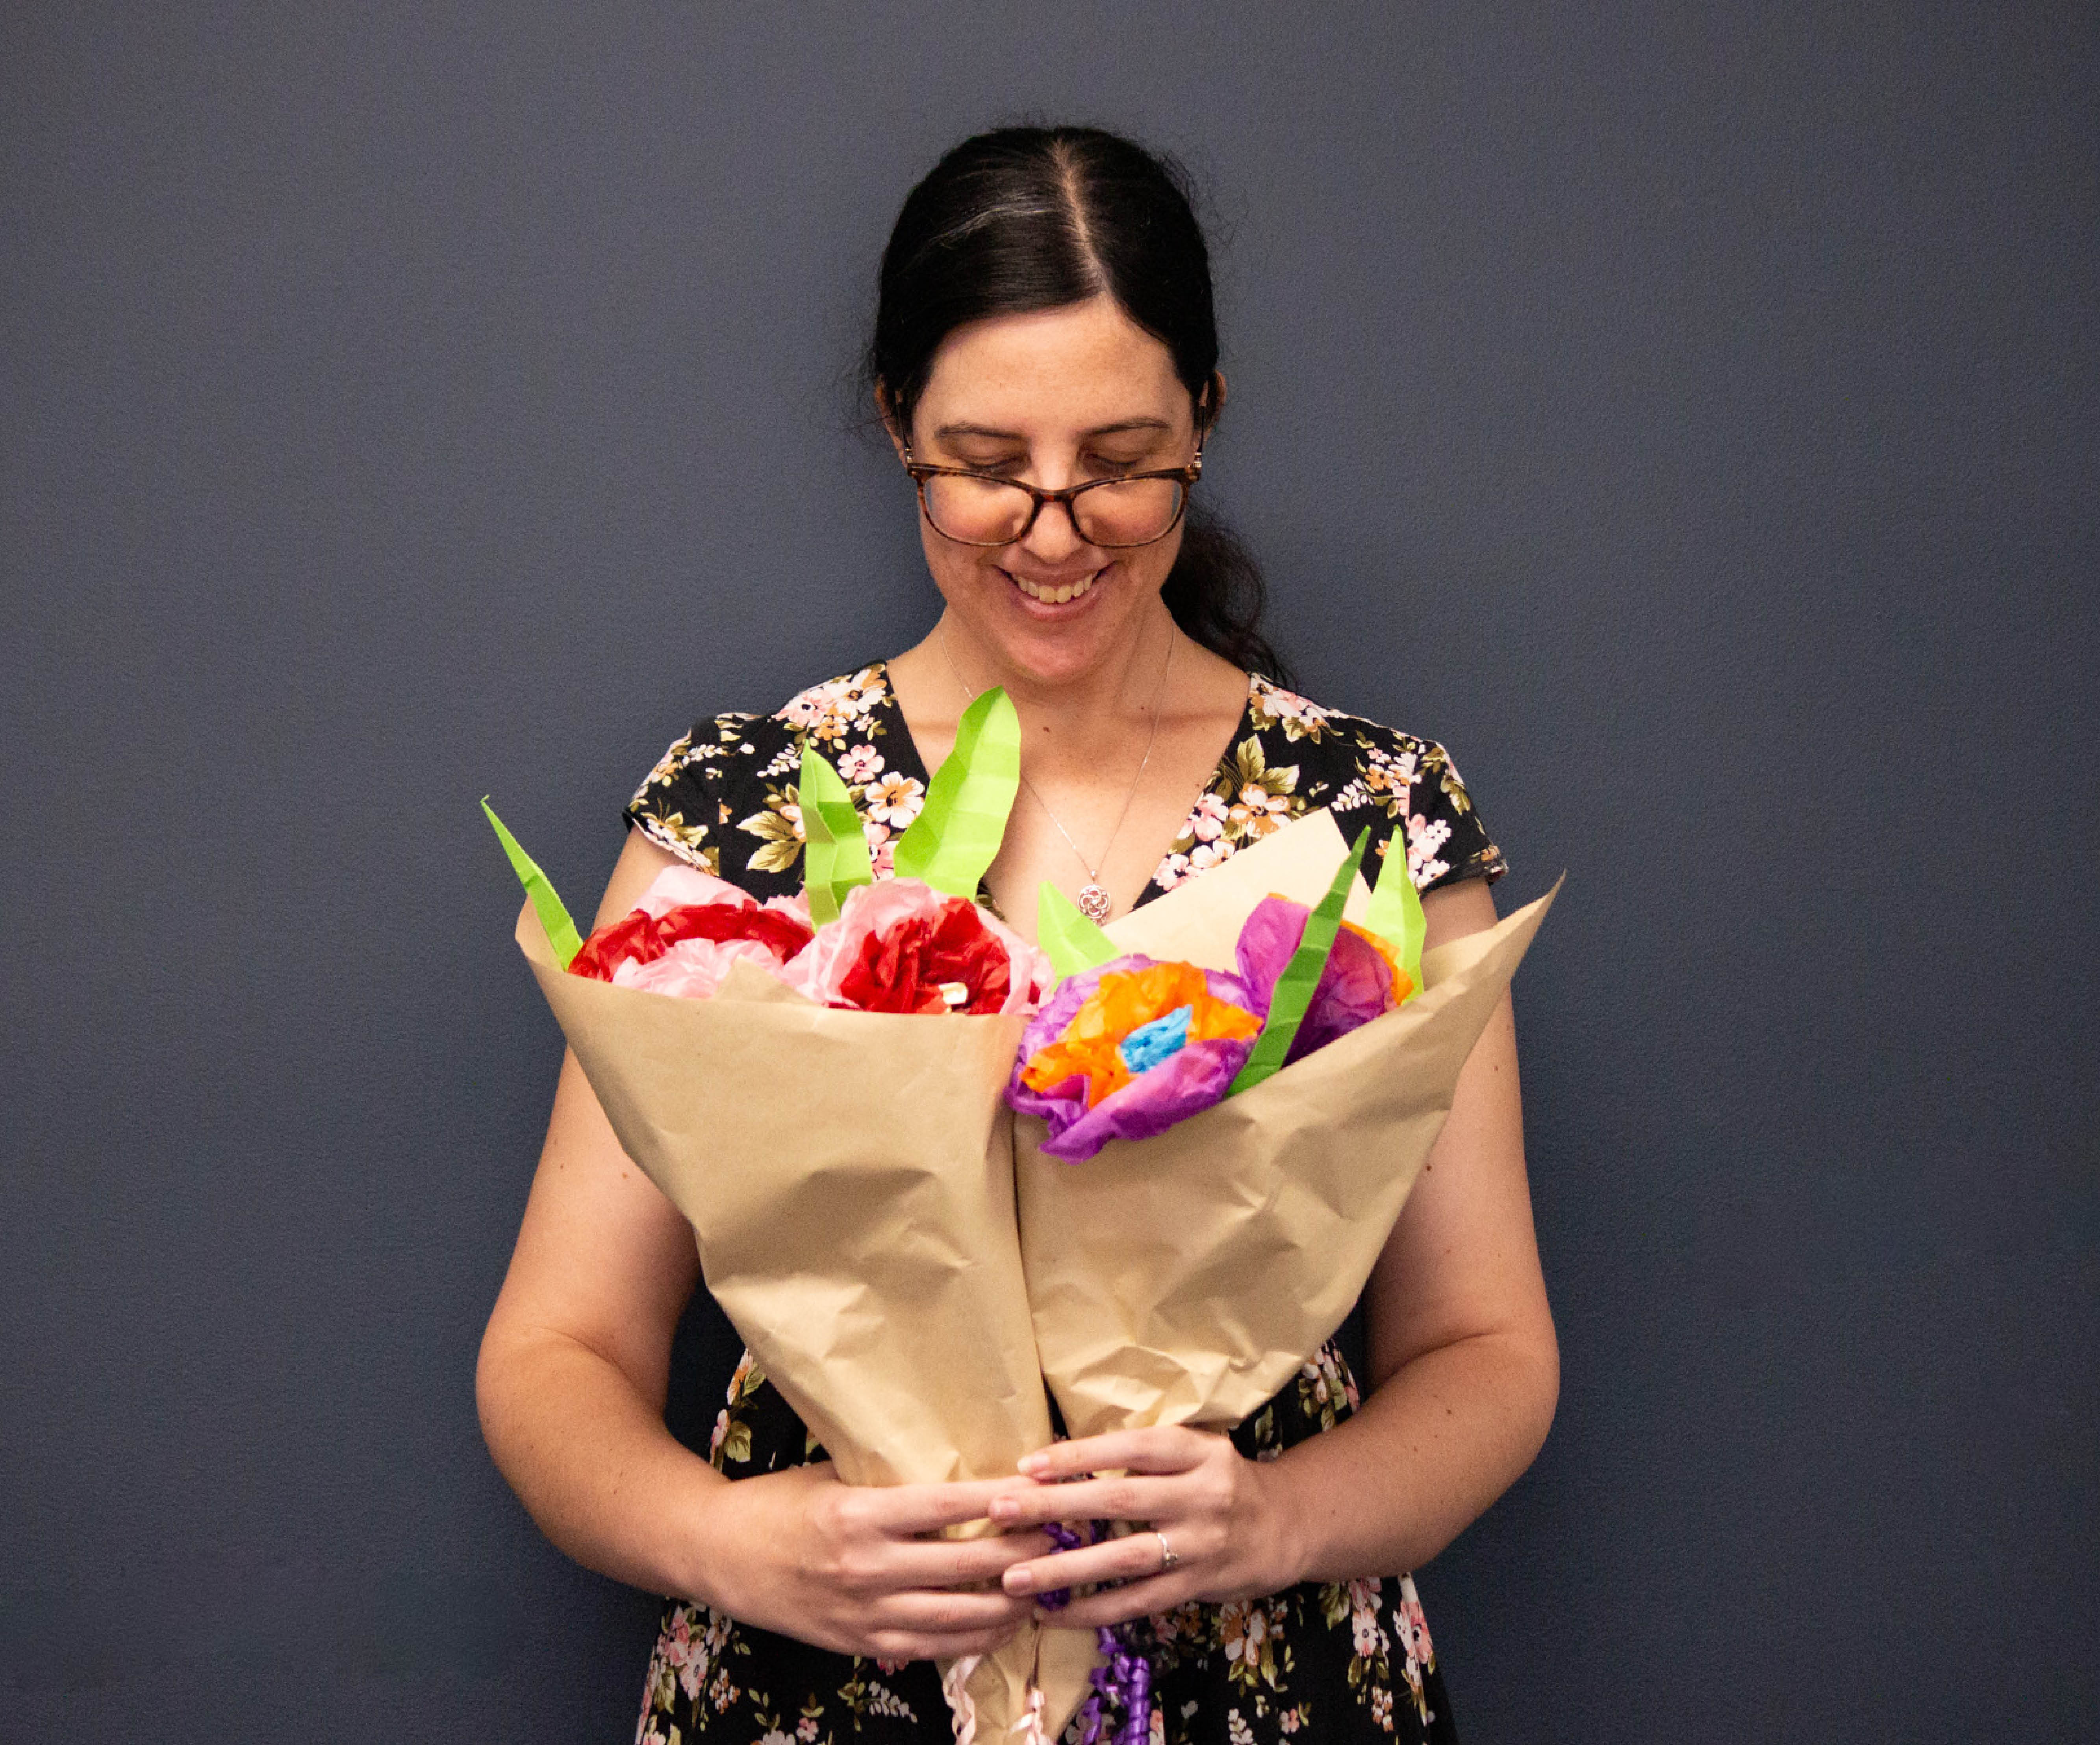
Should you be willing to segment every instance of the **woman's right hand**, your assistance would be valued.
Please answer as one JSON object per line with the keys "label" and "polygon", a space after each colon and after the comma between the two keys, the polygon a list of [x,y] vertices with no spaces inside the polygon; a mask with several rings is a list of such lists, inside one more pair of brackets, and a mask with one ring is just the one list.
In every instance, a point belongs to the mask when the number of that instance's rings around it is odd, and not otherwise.
{"label": "woman's right hand", "polygon": [[1033,1485],[1026,1479],[866,1487],[845,1485],[827,1461],[710,1487],[702,1517],[704,1570],[694,1584],[715,1607],[738,1619],[837,1652],[900,1661],[988,1653],[1011,1637],[1031,1614],[1033,1600],[999,1590],[1005,1569],[1051,1550],[1048,1540],[1036,1531],[960,1540],[935,1536],[942,1529],[984,1520],[993,1497]]}

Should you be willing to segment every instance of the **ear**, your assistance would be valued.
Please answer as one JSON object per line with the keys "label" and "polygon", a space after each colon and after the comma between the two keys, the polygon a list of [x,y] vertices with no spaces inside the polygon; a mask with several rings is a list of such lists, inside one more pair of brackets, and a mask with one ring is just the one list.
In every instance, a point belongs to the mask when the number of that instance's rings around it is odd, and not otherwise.
{"label": "ear", "polygon": [[1207,436],[1215,429],[1227,398],[1227,381],[1222,370],[1214,370],[1197,407],[1197,420],[1199,436]]}
{"label": "ear", "polygon": [[894,400],[885,382],[878,379],[874,387],[874,396],[878,415],[901,462],[906,461],[908,445],[908,435],[899,417]]}

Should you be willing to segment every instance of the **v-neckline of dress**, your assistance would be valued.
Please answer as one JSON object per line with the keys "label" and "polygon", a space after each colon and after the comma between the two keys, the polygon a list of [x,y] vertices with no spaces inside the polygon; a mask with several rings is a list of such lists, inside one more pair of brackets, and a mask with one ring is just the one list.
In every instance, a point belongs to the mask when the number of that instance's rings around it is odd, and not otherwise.
{"label": "v-neckline of dress", "polygon": [[[932,780],[889,678],[887,660],[875,663],[875,674],[881,684],[880,709],[885,713],[886,726],[894,724],[891,754],[886,760],[893,768],[928,787]],[[1246,697],[1238,723],[1223,754],[1229,758],[1233,748],[1256,731],[1251,717],[1259,682],[1259,674],[1248,674]],[[1132,906],[1132,912],[1165,893],[1170,887],[1159,883],[1159,876],[1175,851],[1171,842]],[[1207,781],[1191,802],[1175,842],[1193,833],[1199,824],[1201,801],[1211,790]]]}

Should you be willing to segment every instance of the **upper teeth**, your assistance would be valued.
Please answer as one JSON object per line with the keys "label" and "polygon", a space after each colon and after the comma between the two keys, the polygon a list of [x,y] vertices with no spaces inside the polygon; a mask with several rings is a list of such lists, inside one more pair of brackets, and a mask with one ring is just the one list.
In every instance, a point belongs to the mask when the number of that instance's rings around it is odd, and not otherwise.
{"label": "upper teeth", "polygon": [[1082,595],[1090,589],[1096,579],[1096,572],[1074,583],[1059,588],[1045,588],[1020,577],[1014,577],[1017,585],[1027,597],[1050,603],[1061,603]]}

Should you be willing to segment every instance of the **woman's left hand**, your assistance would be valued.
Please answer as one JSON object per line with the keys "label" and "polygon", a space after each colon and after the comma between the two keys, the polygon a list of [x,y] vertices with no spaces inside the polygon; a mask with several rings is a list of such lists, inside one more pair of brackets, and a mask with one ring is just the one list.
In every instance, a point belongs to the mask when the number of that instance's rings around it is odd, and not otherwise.
{"label": "woman's left hand", "polygon": [[[990,1505],[990,1519],[1008,1530],[1103,1519],[1134,1525],[1129,1535],[1018,1563],[1005,1571],[1003,1585],[1009,1595],[1035,1594],[1118,1581],[1123,1585],[1074,1597],[1067,1606],[1048,1615],[1063,1625],[1092,1627],[1167,1611],[1192,1600],[1224,1601],[1276,1592],[1298,1579],[1299,1535],[1286,1477],[1277,1463],[1258,1463],[1242,1458],[1225,1436],[1181,1428],[1133,1430],[1056,1443],[1019,1463],[1035,1488],[997,1497]],[[1165,1568],[1162,1537],[1175,1561]]]}

